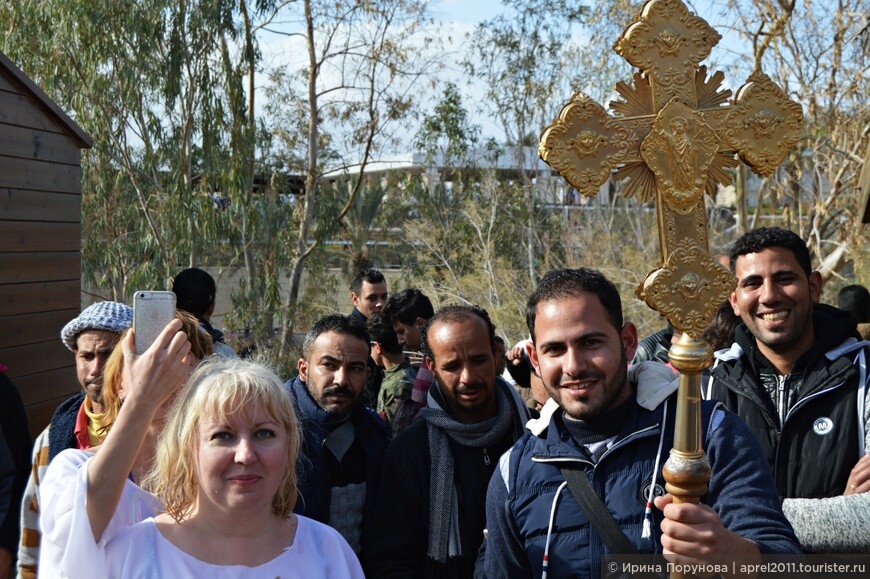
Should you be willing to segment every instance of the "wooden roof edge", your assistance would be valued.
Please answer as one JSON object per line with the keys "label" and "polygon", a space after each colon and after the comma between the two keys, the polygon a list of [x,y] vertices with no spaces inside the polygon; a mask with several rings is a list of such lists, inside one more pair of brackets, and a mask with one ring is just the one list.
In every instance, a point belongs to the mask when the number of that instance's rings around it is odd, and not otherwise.
{"label": "wooden roof edge", "polygon": [[79,144],[81,148],[92,148],[94,144],[92,137],[87,133],[73,120],[50,98],[22,71],[2,52],[0,52],[0,66],[6,70],[29,92],[59,120],[62,124],[68,128],[72,135]]}

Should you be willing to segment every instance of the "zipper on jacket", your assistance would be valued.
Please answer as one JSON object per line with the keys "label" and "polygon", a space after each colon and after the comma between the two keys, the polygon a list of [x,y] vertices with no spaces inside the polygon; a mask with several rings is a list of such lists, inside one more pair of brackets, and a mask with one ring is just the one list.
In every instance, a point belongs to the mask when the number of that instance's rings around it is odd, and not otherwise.
{"label": "zipper on jacket", "polygon": [[777,375],[777,388],[779,407],[778,412],[779,416],[780,426],[784,425],[786,416],[785,401],[785,383],[788,376],[782,375]]}
{"label": "zipper on jacket", "polygon": [[659,422],[636,431],[616,442],[601,455],[596,463],[584,457],[565,457],[561,456],[557,457],[548,456],[532,455],[532,461],[540,463],[566,463],[577,462],[589,465],[594,468],[605,456],[639,437],[648,436],[652,432],[659,428],[663,428],[663,425]]}
{"label": "zipper on jacket", "polygon": [[487,467],[491,464],[491,460],[489,456],[488,452],[486,448],[483,448],[484,462]]}
{"label": "zipper on jacket", "polygon": [[824,390],[814,393],[803,398],[793,405],[793,406],[789,411],[786,419],[792,415],[798,408],[803,407],[807,403],[812,400],[831,391],[839,388],[843,386],[847,383],[846,379],[833,386],[829,387]]}

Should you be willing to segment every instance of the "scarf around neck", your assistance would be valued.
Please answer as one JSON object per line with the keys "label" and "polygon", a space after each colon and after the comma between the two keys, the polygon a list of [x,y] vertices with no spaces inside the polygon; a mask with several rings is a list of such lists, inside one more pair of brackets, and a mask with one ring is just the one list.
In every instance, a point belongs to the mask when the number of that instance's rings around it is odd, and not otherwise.
{"label": "scarf around neck", "polygon": [[458,522],[458,504],[454,481],[454,463],[448,440],[463,446],[482,449],[495,445],[513,428],[517,438],[522,431],[523,425],[513,397],[505,389],[511,387],[496,378],[495,388],[498,410],[496,416],[477,423],[464,423],[457,420],[445,410],[446,406],[437,383],[432,384],[428,397],[428,406],[420,411],[422,417],[427,423],[430,452],[430,479],[429,502],[430,511],[428,556],[443,564],[448,557],[462,556]]}

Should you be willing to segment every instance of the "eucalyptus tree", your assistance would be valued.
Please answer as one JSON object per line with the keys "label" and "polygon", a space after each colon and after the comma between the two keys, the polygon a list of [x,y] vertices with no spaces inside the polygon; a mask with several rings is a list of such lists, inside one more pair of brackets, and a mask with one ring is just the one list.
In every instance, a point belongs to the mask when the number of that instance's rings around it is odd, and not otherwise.
{"label": "eucalyptus tree", "polygon": [[503,0],[504,9],[502,13],[479,24],[471,36],[469,53],[464,62],[466,70],[485,86],[485,97],[482,102],[483,109],[497,119],[504,132],[526,191],[529,208],[526,241],[527,268],[531,282],[536,283],[535,252],[534,193],[533,182],[537,157],[529,150],[535,150],[539,133],[558,112],[559,105],[570,93],[566,85],[566,66],[576,48],[572,37],[577,26],[587,12],[587,8],[577,3],[568,3],[558,0]]}
{"label": "eucalyptus tree", "polygon": [[833,3],[811,0],[805,2],[762,0],[752,3],[728,0],[721,16],[732,25],[747,49],[738,64],[750,69],[744,73],[764,71],[803,106],[806,136],[795,148],[779,171],[763,182],[754,215],[749,217],[745,206],[739,207],[742,228],[754,227],[762,213],[781,215],[782,223],[800,233],[817,257],[824,278],[832,277],[853,256],[856,273],[865,283],[870,275],[866,262],[860,259],[868,244],[868,231],[860,225],[861,212],[858,181],[870,137],[870,105],[867,98],[870,86],[861,34],[867,25],[867,4],[865,0],[837,0]]}
{"label": "eucalyptus tree", "polygon": [[[304,0],[286,8],[292,37],[302,40],[297,46],[306,54],[305,64],[297,71],[274,71],[271,111],[284,110],[295,117],[289,120],[286,114],[277,116],[278,122],[305,129],[304,138],[285,133],[284,151],[304,174],[304,193],[296,215],[295,250],[289,270],[289,289],[281,310],[280,350],[289,348],[296,318],[302,274],[307,260],[318,248],[325,229],[344,224],[363,183],[366,165],[394,141],[415,104],[415,91],[437,63],[438,53],[432,50],[438,38],[427,35],[432,28],[426,0],[382,0],[378,2],[355,0]],[[344,205],[336,213],[326,216],[321,212],[320,199],[326,170],[353,176],[351,189]]]}
{"label": "eucalyptus tree", "polygon": [[[250,14],[246,1],[182,0],[121,0],[113,3],[94,0],[17,0],[4,15],[2,48],[95,138],[95,146],[83,158],[83,274],[85,281],[121,300],[134,288],[165,285],[180,265],[200,265],[234,259],[236,251],[225,240],[240,239],[240,247],[247,247],[253,237],[248,225],[251,205],[240,202],[253,191],[253,162],[256,146],[253,112],[254,91],[246,94],[241,82],[253,76],[258,57],[251,18],[270,19],[281,3],[267,0],[257,1]],[[248,269],[249,278],[257,274],[252,267]]]}
{"label": "eucalyptus tree", "polygon": [[[284,330],[279,344],[284,347],[293,329],[303,264],[329,232],[340,225],[355,201],[356,187],[341,208],[318,202],[325,167],[341,158],[361,160],[357,173],[387,143],[413,106],[412,91],[431,65],[426,48],[434,45],[420,35],[429,25],[426,1],[210,0],[14,0],[1,8],[0,46],[95,138],[96,147],[85,154],[83,185],[83,270],[85,281],[119,300],[135,288],[164,286],[180,266],[209,264],[241,268],[244,273],[235,300],[235,319],[241,327],[251,328],[260,342],[269,341],[276,323]],[[262,41],[277,32],[301,38],[308,61],[296,70],[278,63],[284,70],[263,79]],[[287,96],[282,78],[299,91]],[[301,192],[292,183],[299,174],[305,181]],[[258,96],[268,91],[272,102],[265,101]],[[281,284],[289,277],[289,292]]]}

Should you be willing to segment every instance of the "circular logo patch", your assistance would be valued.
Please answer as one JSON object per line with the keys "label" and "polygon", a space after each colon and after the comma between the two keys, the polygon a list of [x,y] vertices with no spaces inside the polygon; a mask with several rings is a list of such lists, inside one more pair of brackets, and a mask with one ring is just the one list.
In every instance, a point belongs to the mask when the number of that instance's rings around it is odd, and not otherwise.
{"label": "circular logo patch", "polygon": [[827,435],[834,431],[834,424],[832,420],[828,417],[819,417],[814,421],[813,426],[813,431],[817,434],[821,436]]}
{"label": "circular logo patch", "polygon": [[[641,503],[645,505],[649,496],[650,487],[652,486],[652,481],[646,481],[642,486],[640,490],[639,498]],[[662,485],[656,484],[653,491],[653,498],[666,495],[666,491]]]}

